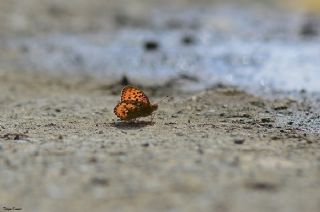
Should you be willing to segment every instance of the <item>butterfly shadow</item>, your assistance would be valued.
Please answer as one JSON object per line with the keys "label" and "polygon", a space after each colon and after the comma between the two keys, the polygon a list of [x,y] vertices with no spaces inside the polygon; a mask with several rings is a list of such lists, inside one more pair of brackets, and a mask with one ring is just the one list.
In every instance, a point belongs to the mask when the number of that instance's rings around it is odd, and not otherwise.
{"label": "butterfly shadow", "polygon": [[154,125],[155,122],[149,121],[135,121],[125,122],[118,121],[111,123],[111,126],[121,129],[132,130],[136,129],[140,129],[147,126],[151,126]]}

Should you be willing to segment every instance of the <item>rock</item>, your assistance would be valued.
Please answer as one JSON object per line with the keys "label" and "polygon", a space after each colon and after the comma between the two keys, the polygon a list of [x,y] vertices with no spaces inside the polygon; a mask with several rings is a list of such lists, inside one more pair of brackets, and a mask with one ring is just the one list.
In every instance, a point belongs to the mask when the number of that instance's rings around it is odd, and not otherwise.
{"label": "rock", "polygon": [[244,143],[245,141],[245,139],[241,138],[235,138],[234,141],[235,144],[239,144],[240,145]]}
{"label": "rock", "polygon": [[151,41],[147,41],[144,43],[144,47],[145,51],[154,51],[158,50],[159,46],[158,42],[156,41],[149,40]]}

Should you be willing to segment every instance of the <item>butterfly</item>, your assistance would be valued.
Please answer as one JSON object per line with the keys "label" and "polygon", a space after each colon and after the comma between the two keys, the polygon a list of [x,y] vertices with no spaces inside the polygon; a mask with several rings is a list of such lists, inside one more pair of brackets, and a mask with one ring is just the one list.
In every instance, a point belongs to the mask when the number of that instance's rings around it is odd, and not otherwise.
{"label": "butterfly", "polygon": [[121,96],[121,101],[115,106],[114,111],[115,115],[122,120],[126,121],[135,119],[140,117],[144,117],[152,115],[152,113],[158,109],[158,105],[156,104],[151,104],[148,97],[145,95],[143,91],[135,87],[131,86],[126,86],[122,89]]}

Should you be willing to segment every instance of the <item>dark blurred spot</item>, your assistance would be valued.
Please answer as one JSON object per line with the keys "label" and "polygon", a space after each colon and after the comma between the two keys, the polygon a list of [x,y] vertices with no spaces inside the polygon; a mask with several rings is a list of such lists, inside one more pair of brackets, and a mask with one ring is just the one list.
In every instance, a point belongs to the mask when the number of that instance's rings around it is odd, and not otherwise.
{"label": "dark blurred spot", "polygon": [[29,48],[29,47],[25,45],[21,45],[20,47],[20,51],[23,53],[28,53],[30,49]]}
{"label": "dark blurred spot", "polygon": [[300,94],[305,94],[306,92],[306,90],[305,89],[301,89],[300,92]]}
{"label": "dark blurred spot", "polygon": [[6,140],[22,140],[28,138],[28,136],[24,134],[14,133],[9,133],[5,134],[1,136],[0,137],[1,138],[5,139]]}
{"label": "dark blurred spot", "polygon": [[287,105],[283,105],[279,104],[281,105],[276,105],[272,107],[274,110],[284,110],[288,109],[288,106]]}
{"label": "dark blurred spot", "polygon": [[129,84],[129,81],[126,75],[123,75],[120,81],[120,83],[123,87],[124,86]]}
{"label": "dark blurred spot", "polygon": [[166,24],[167,28],[172,29],[192,29],[194,30],[199,28],[200,26],[198,22],[196,20],[192,21],[187,21],[179,19],[171,19],[166,22]]}
{"label": "dark blurred spot", "polygon": [[149,147],[151,145],[148,143],[144,143],[140,146],[145,147]]}
{"label": "dark blurred spot", "polygon": [[268,117],[267,117],[263,118],[261,118],[261,122],[266,123],[274,121],[270,118]]}
{"label": "dark blurred spot", "polygon": [[149,26],[150,24],[149,20],[145,18],[135,16],[129,15],[131,14],[127,14],[124,12],[118,12],[114,17],[114,22],[116,26],[121,27],[129,27],[127,26],[135,27],[139,28]]}
{"label": "dark blurred spot", "polygon": [[277,140],[281,139],[281,137],[276,135],[274,135],[270,137],[272,141],[273,140]]}
{"label": "dark blurred spot", "polygon": [[43,126],[48,127],[56,127],[58,125],[54,123],[48,123],[50,124],[46,124]]}
{"label": "dark blurred spot", "polygon": [[273,191],[277,189],[277,185],[274,184],[269,182],[250,182],[246,184],[246,188],[247,187],[251,189],[260,190],[270,191]]}
{"label": "dark blurred spot", "polygon": [[[100,90],[105,90],[110,92],[113,95],[119,95],[119,94],[123,88],[123,86],[125,86],[131,84],[131,83],[127,76],[125,75],[123,75],[119,81],[113,83],[113,84],[104,85],[100,85],[96,88]],[[108,111],[103,111],[106,112]]]}
{"label": "dark blurred spot", "polygon": [[53,17],[60,17],[66,15],[67,15],[67,11],[62,7],[58,5],[53,5],[49,6],[47,10],[48,14],[52,16]]}
{"label": "dark blurred spot", "polygon": [[244,143],[245,141],[245,139],[241,138],[235,138],[234,141],[235,144],[239,144],[240,145]]}
{"label": "dark blurred spot", "polygon": [[154,41],[149,40],[151,41],[147,41],[144,43],[144,47],[145,51],[154,51],[158,50],[159,46],[158,42]]}
{"label": "dark blurred spot", "polygon": [[90,163],[96,163],[97,162],[97,158],[93,156],[94,157],[90,157],[88,161]]}
{"label": "dark blurred spot", "polygon": [[183,21],[175,19],[170,19],[172,20],[168,20],[166,24],[168,28],[173,29],[179,29],[183,28],[183,27],[185,24],[184,25]]}
{"label": "dark blurred spot", "polygon": [[180,132],[174,133],[178,136],[184,136],[184,133]]}
{"label": "dark blurred spot", "polygon": [[167,125],[176,125],[176,123],[174,122],[170,122],[166,123],[163,124]]}
{"label": "dark blurred spot", "polygon": [[179,74],[178,79],[188,80],[189,81],[197,82],[200,80],[195,76],[194,76],[186,74]]}
{"label": "dark blurred spot", "polygon": [[305,36],[303,37],[307,37],[309,38],[314,37],[318,35],[318,31],[316,22],[312,20],[309,20],[303,24],[300,31],[300,35]]}
{"label": "dark blurred spot", "polygon": [[265,103],[262,101],[251,101],[250,104],[255,106],[258,107],[262,108],[265,107]]}
{"label": "dark blurred spot", "polygon": [[301,169],[297,169],[296,174],[297,176],[302,177],[303,175],[303,170]]}
{"label": "dark blurred spot", "polygon": [[130,20],[130,19],[127,15],[120,13],[116,14],[114,17],[114,21],[117,25],[121,26],[125,26],[128,25],[128,24]]}
{"label": "dark blurred spot", "polygon": [[182,44],[187,45],[191,45],[195,43],[195,41],[194,37],[190,35],[187,35],[183,37],[182,38],[181,40]]}
{"label": "dark blurred spot", "polygon": [[198,145],[198,146],[197,150],[198,154],[203,155],[204,153],[204,151],[202,147],[200,146],[202,145]]}
{"label": "dark blurred spot", "polygon": [[78,54],[74,54],[76,55],[73,55],[72,61],[75,65],[79,66],[83,66],[84,64],[84,57],[83,59],[82,55]]}
{"label": "dark blurred spot", "polygon": [[14,140],[20,140],[21,139],[21,135],[15,135],[14,138]]}
{"label": "dark blurred spot", "polygon": [[105,178],[97,177],[95,177],[91,179],[91,183],[96,185],[100,185],[105,186],[109,185],[109,180]]}

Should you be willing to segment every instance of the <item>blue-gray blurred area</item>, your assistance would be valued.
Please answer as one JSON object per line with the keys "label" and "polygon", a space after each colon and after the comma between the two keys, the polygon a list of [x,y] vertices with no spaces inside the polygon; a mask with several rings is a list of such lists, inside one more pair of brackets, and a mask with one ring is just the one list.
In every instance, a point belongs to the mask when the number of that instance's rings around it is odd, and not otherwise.
{"label": "blue-gray blurred area", "polygon": [[190,89],[200,89],[221,83],[235,85],[252,91],[263,90],[279,90],[288,91],[305,90],[320,93],[320,20],[319,16],[320,4],[317,0],[250,1],[168,0],[121,0],[70,0],[66,1],[62,0],[0,0],[0,70],[34,71],[55,74],[79,75],[84,74],[117,80],[125,75],[133,82],[145,84],[162,84],[173,78],[184,76],[192,80],[183,86]]}

